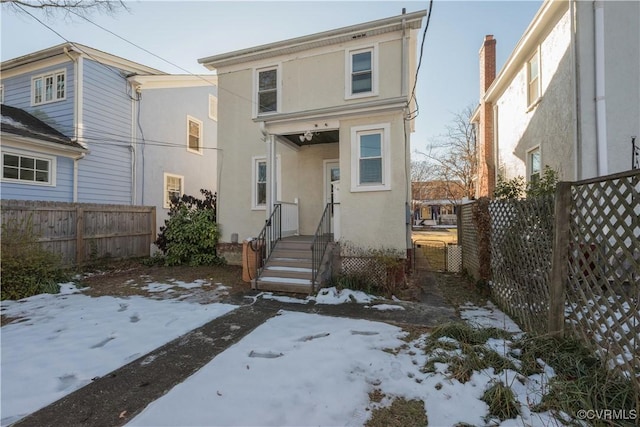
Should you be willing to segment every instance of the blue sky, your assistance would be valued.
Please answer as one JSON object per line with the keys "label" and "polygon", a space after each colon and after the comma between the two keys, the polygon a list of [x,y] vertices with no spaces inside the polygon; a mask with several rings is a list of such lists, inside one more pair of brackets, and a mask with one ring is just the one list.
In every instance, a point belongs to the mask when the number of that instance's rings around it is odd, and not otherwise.
{"label": "blue sky", "polygon": [[[37,11],[30,11],[67,40],[80,43],[171,73],[182,74],[186,72],[204,74],[209,72],[197,62],[198,58],[401,14],[403,6],[409,12],[428,9],[429,1],[299,1],[295,2],[273,1],[191,1],[127,1],[128,12],[123,10],[112,16],[96,14],[87,17],[92,21],[131,42],[180,67],[175,67],[80,18],[66,19],[60,16],[47,18]],[[425,42],[417,89],[420,113],[416,121],[416,131],[412,136],[412,150],[425,150],[428,141],[445,132],[445,126],[451,122],[453,115],[471,103],[477,103],[479,94],[478,51],[486,34],[493,34],[497,41],[497,55],[498,69],[503,65],[542,3],[542,0],[487,1],[477,0],[469,1],[435,0]],[[65,40],[29,16],[12,13],[3,3],[1,21],[1,60],[7,60],[61,43]],[[426,24],[425,18],[419,40]]]}

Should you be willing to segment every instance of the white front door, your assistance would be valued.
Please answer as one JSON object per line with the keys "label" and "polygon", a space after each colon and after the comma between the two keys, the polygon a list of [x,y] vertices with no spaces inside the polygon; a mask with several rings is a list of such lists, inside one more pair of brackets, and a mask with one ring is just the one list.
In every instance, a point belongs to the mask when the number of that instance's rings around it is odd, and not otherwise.
{"label": "white front door", "polygon": [[[332,183],[340,180],[340,171],[339,164],[338,160],[324,160],[324,193],[325,207],[327,203],[334,203],[334,191]],[[333,216],[333,208],[331,211],[331,231],[333,232],[334,221]]]}

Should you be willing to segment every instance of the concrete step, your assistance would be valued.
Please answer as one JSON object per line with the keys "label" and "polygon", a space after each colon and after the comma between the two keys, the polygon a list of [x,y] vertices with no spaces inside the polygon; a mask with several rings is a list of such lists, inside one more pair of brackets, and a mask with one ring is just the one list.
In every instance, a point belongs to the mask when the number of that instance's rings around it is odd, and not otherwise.
{"label": "concrete step", "polygon": [[269,277],[262,277],[256,281],[256,289],[261,290],[295,293],[306,294],[310,294],[312,290],[311,280],[289,278]]}
{"label": "concrete step", "polygon": [[311,260],[312,256],[312,252],[310,250],[306,251],[296,250],[291,250],[281,249],[276,247],[272,253],[270,258],[278,258],[301,259],[307,259]]}
{"label": "concrete step", "polygon": [[288,250],[302,250],[304,251],[311,250],[311,241],[290,241],[282,240],[278,242],[276,247],[279,249]]}
{"label": "concrete step", "polygon": [[260,278],[280,278],[308,280],[312,279],[312,274],[311,269],[299,269],[293,270],[289,269],[285,270],[275,268],[267,266],[261,273]]}
{"label": "concrete step", "polygon": [[269,266],[287,267],[302,268],[307,268],[312,269],[312,260],[304,258],[280,258],[272,256],[269,260]]}

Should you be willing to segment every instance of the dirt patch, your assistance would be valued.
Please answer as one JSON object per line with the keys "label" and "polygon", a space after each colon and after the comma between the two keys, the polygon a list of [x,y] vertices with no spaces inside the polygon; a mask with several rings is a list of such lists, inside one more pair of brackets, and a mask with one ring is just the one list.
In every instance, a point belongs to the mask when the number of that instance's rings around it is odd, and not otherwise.
{"label": "dirt patch", "polygon": [[483,308],[487,303],[489,298],[489,292],[482,287],[471,282],[465,275],[457,273],[430,273],[435,280],[435,286],[438,292],[447,302],[458,310],[460,306],[470,303]]}
{"label": "dirt patch", "polygon": [[[175,266],[171,267],[159,266],[147,266],[135,261],[117,262],[102,266],[98,269],[92,269],[81,274],[77,280],[77,286],[83,288],[89,288],[82,293],[93,297],[107,296],[125,297],[135,295],[140,295],[158,298],[179,298],[188,295],[190,300],[195,300],[204,303],[225,300],[246,292],[250,289],[250,284],[242,282],[242,267],[226,265],[220,266]],[[190,288],[184,286],[197,281],[203,282],[201,287]],[[161,283],[171,287],[168,291],[158,287]]]}

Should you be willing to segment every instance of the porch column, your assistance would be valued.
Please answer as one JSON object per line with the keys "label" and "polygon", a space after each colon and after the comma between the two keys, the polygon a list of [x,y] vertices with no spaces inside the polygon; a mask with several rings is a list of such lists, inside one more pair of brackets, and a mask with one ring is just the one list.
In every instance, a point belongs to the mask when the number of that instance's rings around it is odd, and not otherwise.
{"label": "porch column", "polygon": [[266,199],[267,205],[267,218],[270,216],[274,209],[274,205],[276,201],[277,193],[277,177],[276,170],[277,172],[276,159],[276,146],[275,135],[271,134],[268,134],[266,139],[267,145],[267,157],[266,161],[267,173]]}

